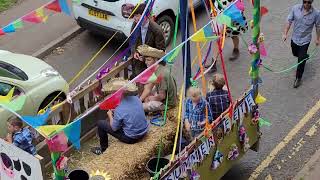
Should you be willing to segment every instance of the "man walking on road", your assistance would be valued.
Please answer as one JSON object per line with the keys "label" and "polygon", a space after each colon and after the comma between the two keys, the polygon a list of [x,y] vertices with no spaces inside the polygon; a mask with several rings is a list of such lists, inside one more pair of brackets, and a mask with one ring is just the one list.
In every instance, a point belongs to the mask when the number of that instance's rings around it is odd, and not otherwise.
{"label": "man walking on road", "polygon": [[288,32],[293,22],[293,30],[291,42],[291,46],[293,55],[298,58],[298,63],[300,63],[297,68],[296,74],[296,78],[294,84],[294,88],[298,88],[301,84],[301,81],[307,59],[309,58],[309,55],[307,54],[308,48],[312,39],[312,31],[314,26],[316,26],[317,37],[316,42],[317,47],[320,43],[320,12],[318,11],[312,6],[313,0],[303,0],[303,4],[298,4],[293,7],[289,14],[288,18],[288,22],[285,29],[283,37],[283,41],[287,41],[286,40],[288,36]]}
{"label": "man walking on road", "polygon": [[[152,20],[150,20],[148,16],[143,18],[141,27],[138,29],[137,38],[135,43],[131,48],[131,53],[135,61],[134,66],[133,77],[130,78],[133,78],[139,74],[144,70],[146,69],[146,67],[145,63],[142,58],[137,51],[137,47],[141,45],[145,44],[149,46],[160,50],[165,51],[165,40],[162,29],[161,28],[157,23]],[[134,21],[132,26],[131,31],[133,30],[141,18],[145,8],[146,8],[146,4],[142,3],[138,7],[134,13],[133,12],[133,17]]]}

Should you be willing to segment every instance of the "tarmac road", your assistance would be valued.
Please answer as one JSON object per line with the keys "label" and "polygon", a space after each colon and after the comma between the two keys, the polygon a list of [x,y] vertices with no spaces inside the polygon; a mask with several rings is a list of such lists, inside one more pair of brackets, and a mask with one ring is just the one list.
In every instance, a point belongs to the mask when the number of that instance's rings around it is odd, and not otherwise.
{"label": "tarmac road", "polygon": [[[262,163],[267,167],[258,169],[262,172],[257,174],[257,179],[292,179],[297,174],[304,164],[315,152],[319,148],[320,144],[319,138],[320,134],[317,130],[319,115],[319,108],[316,108],[313,114],[306,115],[309,110],[319,101],[320,93],[320,82],[319,84],[320,73],[319,66],[320,54],[318,54],[313,61],[308,62],[306,67],[302,86],[296,90],[292,88],[295,75],[295,69],[286,73],[278,74],[272,73],[262,69],[261,72],[263,83],[260,89],[261,94],[269,100],[260,108],[261,116],[272,121],[272,127],[263,127],[262,130],[263,135],[261,140],[260,151],[256,153],[251,151],[242,159],[225,175],[224,179],[247,179],[255,170]],[[265,44],[268,51],[268,57],[263,59],[264,65],[269,65],[275,70],[281,70],[288,67],[296,63],[296,59],[291,55],[289,42],[283,43],[281,39],[282,32],[287,14],[290,7],[298,1],[284,0],[279,1],[263,0],[261,3],[269,8],[270,12],[262,21],[262,31],[265,35],[266,40]],[[45,61],[53,66],[69,81],[104,43],[106,40],[99,37],[93,37],[87,32],[83,32],[60,49],[60,53],[55,52],[45,58]],[[224,50],[225,60],[233,98],[239,97],[249,86],[248,68],[251,60],[242,42],[241,45],[241,58],[233,62],[227,60],[232,51],[232,42],[228,39]],[[96,61],[83,75],[75,85],[93,72],[104,62],[110,57],[119,45],[117,42],[112,42],[101,54]],[[208,18],[204,10],[198,12],[197,20],[199,28],[207,22]],[[182,74],[181,58],[179,56],[175,65],[179,84],[181,84]],[[285,142],[283,148],[276,148],[279,143],[283,140],[293,128],[297,131],[289,135],[291,141]],[[271,151],[275,153],[270,162],[264,161]],[[191,44],[192,48],[192,58],[196,55],[195,44]],[[248,43],[251,38],[251,31],[244,36]],[[305,125],[297,129],[296,124],[306,121]],[[314,6],[320,9],[320,2],[315,0]],[[251,17],[249,8],[247,8],[247,16]],[[313,41],[310,50],[314,48]],[[190,22],[190,29],[193,30],[192,25]]]}

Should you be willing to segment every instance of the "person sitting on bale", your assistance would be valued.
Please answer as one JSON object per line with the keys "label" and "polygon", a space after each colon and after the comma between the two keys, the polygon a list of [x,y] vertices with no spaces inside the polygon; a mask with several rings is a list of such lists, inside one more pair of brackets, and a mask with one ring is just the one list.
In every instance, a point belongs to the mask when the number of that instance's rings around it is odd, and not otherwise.
{"label": "person sitting on bale", "polygon": [[[162,61],[160,63],[155,65],[156,69],[155,74],[157,77],[158,81],[149,83],[144,86],[144,89],[140,97],[141,101],[144,102],[143,105],[145,112],[152,112],[163,111],[165,108],[166,98],[168,98],[168,108],[172,108],[176,106],[177,98],[177,90],[176,81],[172,74],[166,66],[166,62]],[[161,50],[156,49],[151,47],[147,45],[142,45],[137,48],[139,53],[144,57],[147,67],[151,67],[153,65],[161,58],[166,54]],[[156,91],[153,94],[153,88]]]}
{"label": "person sitting on bale", "polygon": [[36,149],[34,145],[32,143],[33,137],[30,130],[26,127],[23,127],[23,122],[19,119],[16,117],[10,117],[7,122],[8,134],[6,138],[4,139],[8,142],[11,143],[17,147],[33,155],[36,155]]}
{"label": "person sitting on bale", "polygon": [[184,121],[187,132],[191,135],[192,139],[196,138],[204,129],[204,128],[206,121],[206,108],[207,106],[208,114],[208,119],[210,124],[212,122],[212,118],[211,114],[210,109],[208,106],[208,104],[205,99],[201,96],[201,92],[199,88],[195,87],[190,87],[187,92],[188,96],[188,99],[186,100]]}
{"label": "person sitting on bale", "polygon": [[223,89],[223,88],[225,84],[224,76],[221,74],[215,74],[213,78],[213,80],[212,84],[214,87],[215,88],[211,91],[207,93],[206,98],[207,102],[209,103],[211,112],[212,112],[213,120],[217,119],[223,112],[229,108],[230,102],[228,95],[228,91]]}
{"label": "person sitting on bale", "polygon": [[97,155],[101,155],[108,147],[108,133],[121,141],[128,144],[132,144],[136,143],[140,140],[148,133],[149,127],[145,114],[143,110],[143,106],[140,100],[137,96],[138,92],[136,85],[131,83],[128,85],[129,82],[125,80],[115,79],[116,80],[111,80],[105,85],[103,90],[107,93],[113,93],[125,85],[126,85],[125,91],[122,96],[120,104],[113,110],[109,110],[107,113],[107,119],[98,121],[97,125],[98,127],[98,135],[100,139],[100,147],[95,147],[90,150]]}

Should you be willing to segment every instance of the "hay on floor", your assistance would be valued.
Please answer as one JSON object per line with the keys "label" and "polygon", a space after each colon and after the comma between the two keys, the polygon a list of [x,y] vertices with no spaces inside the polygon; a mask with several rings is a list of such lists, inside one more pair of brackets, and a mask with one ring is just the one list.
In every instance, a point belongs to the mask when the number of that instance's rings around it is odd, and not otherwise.
{"label": "hay on floor", "polygon": [[141,141],[135,144],[125,144],[116,139],[109,135],[109,146],[105,153],[99,156],[95,155],[90,152],[90,148],[95,146],[99,146],[99,142],[97,137],[94,138],[87,142],[82,144],[81,151],[73,153],[70,157],[69,163],[68,164],[70,169],[83,169],[90,173],[97,171],[97,170],[106,172],[110,175],[112,179],[145,179],[147,175],[145,168],[146,162],[152,157],[157,155],[158,146],[160,142],[161,135],[165,147],[163,147],[164,151],[169,152],[172,150],[173,141],[175,134],[177,124],[175,116],[177,110],[173,109],[169,110],[167,123],[162,127],[150,125],[150,129],[145,138]]}

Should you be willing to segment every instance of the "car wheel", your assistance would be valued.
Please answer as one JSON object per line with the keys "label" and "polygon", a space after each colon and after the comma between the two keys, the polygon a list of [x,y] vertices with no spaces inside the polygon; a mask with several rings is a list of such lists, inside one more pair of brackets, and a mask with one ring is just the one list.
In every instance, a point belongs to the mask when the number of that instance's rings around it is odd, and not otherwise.
{"label": "car wheel", "polygon": [[174,23],[171,17],[167,15],[164,15],[159,18],[158,18],[156,22],[160,25],[163,31],[165,39],[165,43],[166,47],[169,45],[172,39],[174,32]]}
{"label": "car wheel", "polygon": [[65,99],[64,94],[60,94],[56,99],[57,94],[54,94],[50,95],[46,98],[45,99],[41,104],[38,110],[39,111],[46,107],[50,102],[52,104],[48,107],[52,107],[51,106],[56,104],[60,102],[63,102],[66,98]]}

